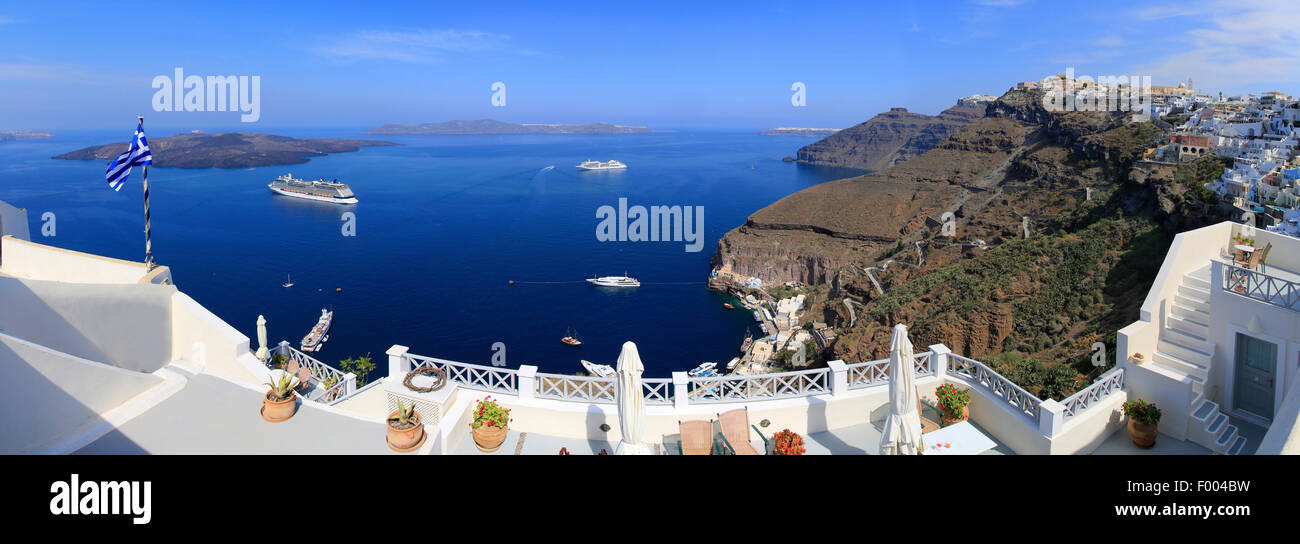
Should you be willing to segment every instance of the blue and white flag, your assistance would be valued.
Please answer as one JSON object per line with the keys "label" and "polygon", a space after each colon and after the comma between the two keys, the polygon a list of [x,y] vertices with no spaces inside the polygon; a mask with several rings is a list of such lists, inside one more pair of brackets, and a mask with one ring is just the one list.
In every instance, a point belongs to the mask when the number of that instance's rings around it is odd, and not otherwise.
{"label": "blue and white flag", "polygon": [[126,152],[118,156],[109,166],[106,172],[106,180],[114,191],[119,191],[121,187],[127,180],[133,166],[152,165],[152,157],[141,123],[134,134],[130,146]]}

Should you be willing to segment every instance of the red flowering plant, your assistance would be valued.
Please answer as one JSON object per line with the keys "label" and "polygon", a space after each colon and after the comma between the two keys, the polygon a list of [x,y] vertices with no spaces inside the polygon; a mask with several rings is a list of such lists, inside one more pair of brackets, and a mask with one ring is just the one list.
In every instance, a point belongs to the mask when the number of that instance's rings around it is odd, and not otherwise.
{"label": "red flowering plant", "polygon": [[805,453],[804,440],[799,434],[793,432],[788,429],[785,429],[775,434],[774,439],[774,455],[801,455]]}
{"label": "red flowering plant", "polygon": [[938,408],[958,418],[963,418],[962,414],[965,407],[971,403],[970,389],[960,389],[951,384],[944,384],[937,389],[935,395],[938,401]]}
{"label": "red flowering plant", "polygon": [[483,426],[496,427],[502,429],[508,428],[508,423],[513,420],[509,417],[510,409],[505,408],[489,396],[477,402],[471,427],[475,429]]}
{"label": "red flowering plant", "polygon": [[1138,400],[1125,402],[1122,407],[1125,415],[1133,419],[1139,423],[1151,425],[1156,425],[1160,419],[1162,414],[1161,410],[1153,403],[1148,403],[1139,398]]}

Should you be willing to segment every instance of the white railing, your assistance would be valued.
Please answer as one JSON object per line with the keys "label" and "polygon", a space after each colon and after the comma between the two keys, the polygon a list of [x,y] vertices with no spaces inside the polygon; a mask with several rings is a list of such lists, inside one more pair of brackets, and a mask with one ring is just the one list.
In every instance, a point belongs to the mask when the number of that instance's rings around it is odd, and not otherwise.
{"label": "white railing", "polygon": [[1124,372],[1122,368],[1115,368],[1099,377],[1094,383],[1059,402],[1063,409],[1064,420],[1068,420],[1073,417],[1079,415],[1090,407],[1113,394],[1122,391],[1124,386]]}
{"label": "white railing", "polygon": [[[889,359],[878,360],[858,363],[848,365],[848,389],[857,389],[888,384],[889,380],[888,370],[889,364]],[[935,374],[933,352],[924,352],[914,355],[915,363],[915,373],[917,377],[931,376]]]}
{"label": "white railing", "polygon": [[605,377],[577,376],[557,374],[536,373],[536,397],[568,401],[588,402],[598,404],[616,404],[616,377]]}
{"label": "white railing", "polygon": [[511,394],[518,394],[518,383],[517,370],[464,363],[411,354],[405,354],[413,363],[413,369],[429,366],[443,370],[446,374],[448,380],[457,383],[460,387],[487,392],[497,392]]}
{"label": "white railing", "polygon": [[1222,290],[1240,295],[1284,308],[1300,311],[1300,284],[1253,270],[1224,263],[1224,270]]}
{"label": "white railing", "polygon": [[[335,404],[355,394],[355,381],[347,379],[347,373],[326,364],[293,347],[286,341],[282,341],[278,346],[271,350],[271,354],[285,356],[286,362],[291,361],[296,362],[298,366],[308,368],[311,377],[308,384],[307,395],[308,400],[328,404]],[[268,360],[268,365],[273,363],[274,359]]]}
{"label": "white railing", "polygon": [[738,375],[719,377],[699,377],[689,378],[688,385],[689,404],[704,403],[741,402],[745,401],[800,397],[830,393],[830,369],[814,369],[808,370],[746,376]]}
{"label": "white railing", "polygon": [[994,396],[998,397],[1015,408],[1022,414],[1028,417],[1037,425],[1039,418],[1039,411],[1042,401],[985,365],[981,362],[954,354],[949,354],[947,373],[951,375],[961,376],[983,389]]}
{"label": "white railing", "polygon": [[672,405],[674,401],[674,386],[671,378],[649,378],[643,380],[642,384],[646,405]]}

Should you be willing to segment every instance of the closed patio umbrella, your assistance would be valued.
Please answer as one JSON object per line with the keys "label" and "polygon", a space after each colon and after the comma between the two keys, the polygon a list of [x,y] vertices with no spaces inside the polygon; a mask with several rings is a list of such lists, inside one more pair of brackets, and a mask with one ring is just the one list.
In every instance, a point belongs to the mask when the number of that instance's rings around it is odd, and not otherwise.
{"label": "closed patio umbrella", "polygon": [[621,353],[617,361],[616,389],[619,421],[622,438],[614,453],[620,455],[644,455],[653,453],[648,445],[643,442],[646,418],[642,388],[642,374],[644,369],[635,344],[629,341],[624,343]]}
{"label": "closed patio umbrella", "polygon": [[913,348],[903,324],[896,324],[891,341],[889,368],[889,395],[890,411],[885,421],[881,436],[880,451],[881,455],[914,455],[921,451],[922,426],[917,408]]}
{"label": "closed patio umbrella", "polygon": [[255,354],[257,358],[264,363],[268,361],[270,357],[269,351],[267,347],[267,336],[266,321],[263,315],[259,315],[257,322],[257,335],[259,343],[259,347]]}

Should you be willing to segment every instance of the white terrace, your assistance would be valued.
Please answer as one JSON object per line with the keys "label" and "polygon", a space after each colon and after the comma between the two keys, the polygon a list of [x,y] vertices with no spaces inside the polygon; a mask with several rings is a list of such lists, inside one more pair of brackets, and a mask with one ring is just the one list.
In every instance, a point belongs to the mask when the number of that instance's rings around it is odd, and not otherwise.
{"label": "white terrace", "polygon": [[[175,288],[165,267],[149,271],[141,264],[68,251],[5,236],[0,239],[0,377],[10,393],[0,396],[0,453],[387,453],[384,421],[398,398],[416,400],[430,438],[418,452],[437,454],[473,452],[468,423],[474,401],[490,394],[513,409],[512,432],[501,454],[611,451],[621,437],[612,379],[541,373],[536,367],[504,368],[463,363],[412,354],[401,345],[388,349],[388,376],[358,389],[355,376],[343,374],[283,343],[273,349],[312,369],[314,379],[295,416],[282,423],[267,423],[257,414],[269,369],[253,355],[247,338]],[[1159,402],[1166,413],[1155,453],[1251,452],[1254,444],[1206,442],[1197,429],[1213,431],[1219,406],[1256,406],[1227,391],[1233,373],[1222,368],[1232,351],[1210,348],[1210,366],[1199,381],[1196,368],[1177,369],[1163,358],[1140,367],[1126,362],[1133,351],[1192,357],[1172,344],[1201,349],[1206,345],[1165,341],[1199,323],[1204,342],[1231,347],[1229,334],[1244,331],[1278,345],[1277,394],[1260,452],[1290,451],[1300,395],[1281,395],[1297,361],[1300,318],[1292,308],[1294,284],[1275,275],[1282,268],[1300,270],[1299,240],[1277,241],[1267,274],[1233,276],[1245,282],[1244,293],[1232,291],[1217,253],[1235,227],[1225,224],[1181,235],[1173,246],[1139,321],[1120,334],[1121,363],[1078,394],[1058,401],[1036,398],[982,364],[937,344],[916,355],[919,396],[931,403],[937,386],[948,382],[972,389],[971,418],[977,429],[997,442],[992,454],[1140,453],[1128,441],[1119,404],[1136,396]],[[887,407],[887,361],[831,362],[828,368],[755,376],[692,379],[683,373],[645,378],[646,434],[659,453],[675,453],[678,421],[716,418],[719,412],[744,407],[764,435],[786,428],[807,436],[809,453],[874,453]],[[1170,319],[1206,309],[1182,304],[1190,289],[1179,289],[1183,278],[1213,262],[1210,284],[1208,303],[1216,319]],[[400,383],[409,371],[424,364],[445,370],[452,383],[433,393],[413,393]]]}

